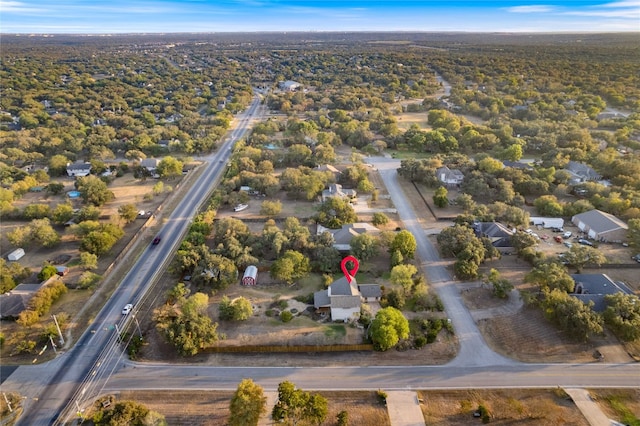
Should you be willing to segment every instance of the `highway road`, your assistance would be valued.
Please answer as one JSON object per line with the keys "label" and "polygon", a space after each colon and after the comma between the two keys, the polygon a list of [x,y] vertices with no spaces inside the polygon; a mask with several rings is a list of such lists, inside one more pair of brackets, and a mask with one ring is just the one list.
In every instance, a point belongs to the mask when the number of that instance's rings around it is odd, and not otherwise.
{"label": "highway road", "polygon": [[[96,317],[93,327],[82,336],[75,348],[51,362],[40,366],[19,367],[1,387],[6,391],[18,391],[27,397],[26,412],[19,424],[28,425],[50,424],[55,420],[66,420],[98,394],[123,389],[180,389],[235,390],[240,379],[250,377],[267,390],[275,390],[281,381],[289,380],[308,390],[402,389],[544,387],[640,387],[640,364],[524,364],[506,358],[490,350],[463,303],[453,280],[424,232],[412,207],[404,197],[397,181],[397,160],[373,157],[368,161],[378,169],[406,228],[417,238],[419,259],[430,283],[439,294],[452,321],[460,341],[459,355],[450,363],[443,366],[382,366],[298,368],[294,367],[227,367],[134,363],[124,359],[116,341],[117,331],[130,326],[137,309],[124,318],[120,312],[125,303],[137,305],[173,250],[178,245],[190,219],[204,200],[231,153],[226,144],[231,144],[246,132],[251,118],[260,113],[257,101],[238,119],[237,126],[223,148],[208,159],[208,163],[197,184],[188,189],[183,202],[178,206],[162,228],[160,245],[148,247],[110,300]],[[65,407],[64,415],[58,416]]]}
{"label": "highway road", "polygon": [[[118,338],[122,331],[136,332],[135,326],[137,307],[157,277],[163,270],[181,241],[192,218],[206,200],[226,168],[233,144],[247,132],[254,118],[265,110],[260,104],[260,97],[256,96],[251,105],[233,121],[234,129],[217,151],[206,158],[205,169],[191,187],[187,188],[182,200],[162,226],[158,235],[161,239],[159,244],[147,247],[106,304],[96,316],[90,328],[86,330],[72,349],[54,360],[41,366],[20,366],[2,385],[3,391],[17,391],[25,396],[25,413],[18,423],[24,425],[45,425],[65,421],[101,392],[105,382],[122,360],[123,356]],[[128,303],[132,303],[135,308],[127,315],[122,315],[122,309]]]}

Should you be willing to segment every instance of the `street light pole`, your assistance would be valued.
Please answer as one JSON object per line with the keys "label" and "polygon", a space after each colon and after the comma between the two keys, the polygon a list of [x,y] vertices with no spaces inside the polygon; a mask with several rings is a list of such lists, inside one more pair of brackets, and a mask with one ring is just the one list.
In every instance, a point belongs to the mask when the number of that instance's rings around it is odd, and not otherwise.
{"label": "street light pole", "polygon": [[136,324],[137,329],[139,333],[140,338],[141,340],[143,336],[142,335],[138,320],[137,319],[134,314],[133,317],[133,318]]}

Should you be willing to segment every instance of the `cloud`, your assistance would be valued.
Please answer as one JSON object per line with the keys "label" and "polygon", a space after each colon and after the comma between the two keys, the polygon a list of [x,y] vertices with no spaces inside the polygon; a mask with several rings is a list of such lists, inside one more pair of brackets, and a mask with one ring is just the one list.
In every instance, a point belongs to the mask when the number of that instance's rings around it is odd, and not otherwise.
{"label": "cloud", "polygon": [[554,11],[555,9],[554,7],[547,5],[530,5],[526,6],[517,6],[511,7],[504,9],[511,13],[546,13]]}
{"label": "cloud", "polygon": [[47,8],[34,7],[31,5],[23,2],[15,1],[10,1],[0,0],[0,11],[3,13],[17,13],[21,14],[40,13],[44,13],[49,12]]}
{"label": "cloud", "polygon": [[625,8],[640,7],[640,0],[625,0],[621,1],[608,3],[606,3],[595,7],[610,8]]}
{"label": "cloud", "polygon": [[587,8],[571,10],[563,13],[565,15],[579,16],[626,19],[640,19],[640,0],[625,0],[616,2],[604,3],[599,5],[595,5]]}

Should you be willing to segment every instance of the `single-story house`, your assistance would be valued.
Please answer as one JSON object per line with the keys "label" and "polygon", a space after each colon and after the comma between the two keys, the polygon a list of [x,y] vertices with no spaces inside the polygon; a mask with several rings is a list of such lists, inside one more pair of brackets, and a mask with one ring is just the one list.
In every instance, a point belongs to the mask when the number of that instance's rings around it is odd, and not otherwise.
{"label": "single-story house", "polygon": [[362,222],[363,223],[344,224],[341,228],[336,230],[327,228],[320,225],[316,228],[318,236],[324,232],[328,232],[332,234],[334,240],[333,247],[340,251],[350,251],[351,247],[350,245],[351,241],[355,236],[367,233],[378,235],[381,231],[371,224]]}
{"label": "single-story house", "polygon": [[[356,279],[353,277],[350,283],[345,276],[333,282],[326,290],[322,290],[314,293],[314,306],[317,311],[330,312],[331,319],[334,321],[341,321],[358,320],[360,313],[360,308],[363,301],[369,301],[378,300],[381,296],[381,291],[380,286],[373,284],[358,286]],[[365,292],[366,296],[362,294],[362,290]]]}
{"label": "single-story house", "polygon": [[91,171],[91,164],[87,162],[78,162],[74,163],[68,163],[66,169],[67,173],[69,177],[84,177],[89,175]]}
{"label": "single-story house", "polygon": [[456,169],[450,169],[446,166],[442,166],[436,170],[436,176],[439,181],[443,183],[447,186],[458,186],[462,183],[464,179],[464,175],[460,170]]}
{"label": "single-story house", "polygon": [[596,171],[586,164],[573,161],[569,161],[565,168],[565,170],[569,172],[571,176],[570,181],[571,184],[577,184],[586,182],[591,181],[598,181],[603,177],[596,172]]}
{"label": "single-story house", "polygon": [[26,283],[20,284],[8,292],[0,295],[0,319],[17,319],[21,312],[27,308],[30,300],[40,288],[53,282],[58,280],[59,276],[55,275],[40,283]]}
{"label": "single-story house", "polygon": [[513,247],[511,238],[514,234],[513,230],[498,222],[475,222],[472,226],[476,234],[479,238],[486,237],[491,241],[492,245],[498,249],[509,249]]}
{"label": "single-story house", "polygon": [[299,83],[295,81],[288,80],[279,83],[279,87],[281,90],[290,91],[295,91],[302,87],[303,86]]}
{"label": "single-story house", "polygon": [[334,166],[330,164],[326,164],[317,166],[318,171],[328,171],[332,173],[337,180],[338,177],[341,173],[341,171]]}
{"label": "single-story house", "polygon": [[572,296],[577,298],[586,304],[591,301],[595,304],[592,309],[597,312],[603,312],[606,308],[605,296],[617,293],[633,294],[633,291],[622,282],[615,282],[607,274],[572,274],[571,276],[575,283],[575,287]]}
{"label": "single-story house", "polygon": [[572,216],[572,222],[583,232],[587,234],[589,238],[600,241],[607,242],[621,242],[626,240],[628,227],[627,224],[613,215],[595,209]]}
{"label": "single-story house", "polygon": [[160,161],[159,159],[155,158],[146,158],[141,161],[141,166],[145,168],[150,172],[155,172]]}
{"label": "single-story house", "polygon": [[22,248],[17,248],[10,253],[8,254],[7,259],[10,261],[16,261],[22,258],[25,254],[25,250]]}
{"label": "single-story house", "polygon": [[517,161],[504,160],[503,163],[504,167],[508,167],[513,168],[524,170],[529,170],[533,167],[529,164]]}
{"label": "single-story house", "polygon": [[322,195],[322,200],[323,202],[330,198],[336,197],[353,199],[357,197],[357,192],[352,189],[343,189],[342,185],[338,184],[331,184],[327,189],[323,190]]}

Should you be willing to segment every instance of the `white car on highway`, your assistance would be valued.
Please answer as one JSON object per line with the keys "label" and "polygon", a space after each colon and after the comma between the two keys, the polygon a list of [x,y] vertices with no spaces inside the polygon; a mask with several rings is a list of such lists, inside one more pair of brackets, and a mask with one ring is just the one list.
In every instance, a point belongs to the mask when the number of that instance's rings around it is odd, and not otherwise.
{"label": "white car on highway", "polygon": [[126,315],[130,313],[133,307],[133,305],[132,304],[128,304],[126,305],[125,305],[122,311],[122,315]]}

